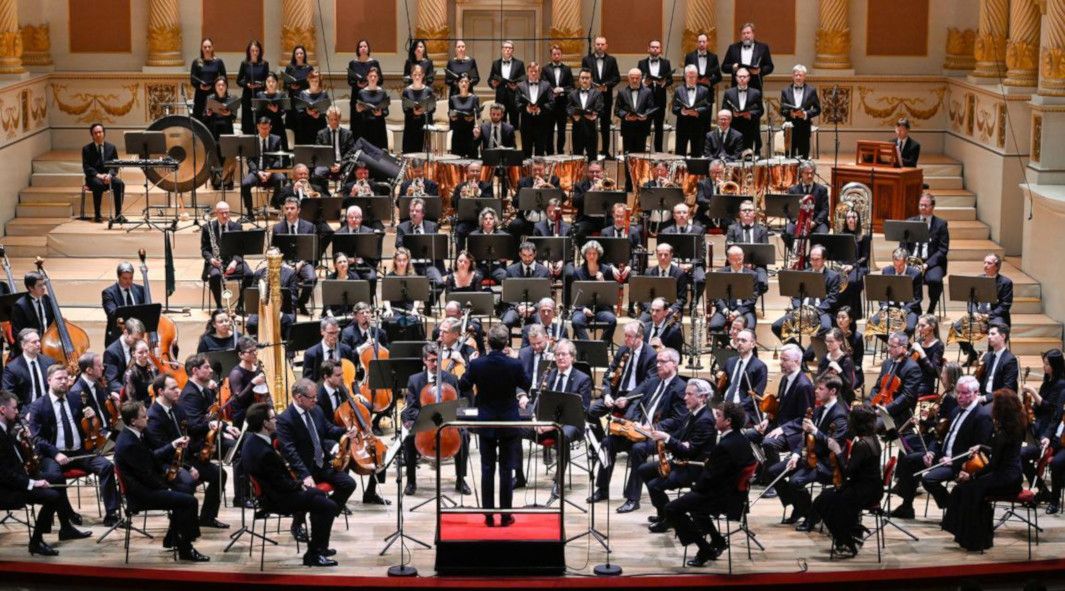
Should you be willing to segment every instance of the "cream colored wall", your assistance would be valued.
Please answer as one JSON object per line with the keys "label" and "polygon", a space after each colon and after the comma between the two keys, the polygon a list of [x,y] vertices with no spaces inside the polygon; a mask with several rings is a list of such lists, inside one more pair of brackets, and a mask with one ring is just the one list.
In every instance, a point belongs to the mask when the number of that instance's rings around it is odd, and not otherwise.
{"label": "cream colored wall", "polygon": [[1065,186],[1034,186],[1021,188],[1025,195],[1031,195],[1031,219],[1028,219],[1029,206],[1026,198],[1022,212],[1023,228],[1023,252],[1021,268],[1026,273],[1030,275],[1041,283],[1042,299],[1045,313],[1053,318],[1060,320],[1065,319],[1065,298],[1060,294],[1065,294],[1065,274],[1061,270],[1061,243],[1062,229],[1065,225]]}
{"label": "cream colored wall", "polygon": [[29,185],[32,164],[32,160],[42,154],[52,149],[50,134],[45,130],[40,130],[0,149],[0,187],[4,188],[0,193],[0,222],[5,224],[14,217],[18,200],[19,191]]}

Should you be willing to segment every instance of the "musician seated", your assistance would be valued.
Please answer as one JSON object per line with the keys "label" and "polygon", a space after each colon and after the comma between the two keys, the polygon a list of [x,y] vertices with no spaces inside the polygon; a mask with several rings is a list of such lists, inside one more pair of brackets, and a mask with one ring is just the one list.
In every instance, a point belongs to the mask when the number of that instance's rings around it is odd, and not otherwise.
{"label": "musician seated", "polygon": [[756,336],[753,329],[744,329],[738,333],[735,342],[738,355],[728,359],[723,368],[727,381],[721,395],[722,399],[740,404],[745,408],[751,423],[756,424],[762,422],[763,416],[759,408],[759,402],[765,391],[767,383],[768,371],[766,364],[754,354],[757,348]]}
{"label": "musician seated", "polygon": [[[568,235],[568,230],[562,230],[556,234],[548,231],[547,224],[543,224],[545,231],[541,231],[541,223],[546,220],[545,211],[549,207],[545,205],[544,210],[537,211],[517,209],[514,217],[507,227],[508,232],[517,236],[528,236],[532,235],[543,236],[557,235],[561,236]],[[545,171],[546,167],[542,158],[533,158],[531,168],[531,174],[520,178],[514,192],[514,206],[518,208],[518,193],[524,188],[540,189],[545,188],[561,188],[558,177],[554,175],[547,177]],[[568,229],[570,224],[561,222]],[[559,221],[562,215],[558,215]]]}
{"label": "musician seated", "polygon": [[634,261],[638,259],[638,254],[643,248],[643,241],[639,226],[628,222],[629,214],[628,209],[625,203],[615,203],[610,210],[609,224],[603,227],[600,231],[600,235],[606,237],[627,237],[629,240],[632,257]]}
{"label": "musician seated", "polygon": [[204,333],[201,335],[196,353],[214,352],[235,349],[238,341],[242,336],[233,326],[233,320],[225,309],[217,309],[212,312]]}
{"label": "musician seated", "polygon": [[[357,161],[350,178],[341,189],[341,193],[344,197],[342,208],[346,209],[355,203],[353,198],[362,197],[385,196],[391,195],[392,187],[387,182],[376,182],[370,178],[370,171],[365,162]],[[365,213],[364,224],[376,230],[384,231],[383,222],[375,217],[371,209]]]}
{"label": "musician seated", "polygon": [[109,161],[118,159],[118,151],[114,145],[105,141],[105,127],[100,123],[93,123],[90,127],[90,133],[93,141],[83,147],[82,152],[82,166],[86,184],[92,193],[94,210],[93,223],[102,223],[101,209],[102,195],[106,190],[111,189],[113,194],[114,216],[113,221],[119,223],[126,223],[126,219],[122,214],[124,183],[118,176],[118,169],[106,168],[105,163]]}
{"label": "musician seated", "polygon": [[317,185],[310,179],[310,170],[307,165],[300,163],[292,167],[291,178],[291,183],[283,187],[275,193],[270,205],[276,209],[283,209],[284,204],[287,199],[294,197],[301,202],[305,199],[325,196],[329,195],[324,191],[325,187]]}
{"label": "musician seated", "polygon": [[[438,224],[426,218],[425,213],[425,202],[420,198],[413,198],[409,205],[409,218],[399,223],[396,228],[395,249],[403,247],[412,248],[406,244],[404,239],[406,235],[436,234],[439,230]],[[426,276],[436,291],[442,290],[444,281],[443,276],[447,273],[444,263],[447,253],[445,248],[445,252],[420,252],[413,260],[415,270],[418,274]]]}
{"label": "musician seated", "polygon": [[[368,234],[383,233],[383,229],[379,230],[368,226],[365,222],[363,210],[359,206],[351,205],[345,210],[345,221],[335,233],[339,235],[356,234]],[[353,252],[348,254],[349,259],[361,277],[370,282],[371,291],[375,293],[378,274],[377,270],[381,259],[377,257],[361,257]]]}
{"label": "musician seated", "polygon": [[445,288],[447,293],[476,292],[484,291],[483,282],[483,276],[477,268],[472,256],[468,251],[460,251],[453,264],[450,272],[445,279]]}
{"label": "musician seated", "polygon": [[[666,243],[661,243],[656,246],[655,253],[657,264],[649,267],[645,270],[644,275],[654,277],[671,277],[677,282],[677,299],[669,306],[673,314],[679,317],[682,312],[687,301],[687,291],[688,277],[679,265],[673,261],[673,247]],[[641,310],[640,321],[646,321],[649,316],[649,304],[641,302],[639,306]]]}
{"label": "musician seated", "polygon": [[[270,400],[268,392],[260,393],[259,391],[267,386],[267,377],[258,360],[258,343],[252,337],[244,336],[238,340],[236,351],[240,362],[232,368],[228,376],[231,395],[228,411],[234,426],[239,429],[243,424],[246,412],[254,402]],[[239,493],[246,483],[240,483],[241,478],[235,474],[236,486]],[[240,506],[242,500],[246,497],[238,495],[235,505]],[[239,467],[239,462],[234,460],[234,471]],[[238,448],[237,454],[241,453]]]}
{"label": "musician seated", "polygon": [[399,191],[399,196],[412,196],[416,197],[431,196],[441,196],[438,183],[425,175],[425,166],[424,161],[418,158],[413,158],[408,161],[408,165],[406,171],[406,179],[401,183]]}
{"label": "musician seated", "polygon": [[167,534],[163,539],[164,549],[169,544],[178,548],[178,559],[195,562],[205,562],[210,560],[191,545],[200,535],[197,517],[198,501],[192,493],[180,490],[166,479],[165,475],[178,449],[185,449],[188,445],[188,437],[180,437],[157,446],[149,443],[146,437],[148,418],[143,402],[134,401],[125,403],[121,408],[122,419],[126,427],[119,436],[115,449],[114,459],[123,480],[130,509],[138,511],[157,510],[166,511],[169,515]]}
{"label": "musician seated", "polygon": [[24,284],[26,288],[26,294],[15,302],[11,312],[11,329],[13,335],[19,335],[24,328],[31,328],[37,330],[40,335],[46,334],[55,320],[53,312],[53,302],[47,291],[47,285],[42,274],[35,272],[27,272],[24,277]]}
{"label": "musician seated", "polygon": [[[798,445],[791,448],[792,453],[787,458],[768,468],[768,477],[777,481],[775,488],[782,505],[794,507],[791,514],[785,521],[788,525],[802,522],[794,529],[807,532],[812,531],[820,521],[820,517],[812,508],[812,500],[806,486],[812,482],[818,482],[825,485],[832,484],[833,469],[829,460],[828,438],[834,439],[842,446],[847,435],[848,409],[838,398],[841,388],[841,383],[837,376],[821,376],[817,381],[814,394],[816,407],[811,418],[803,418],[801,429],[803,433]],[[776,479],[783,474],[789,474],[786,478]]]}
{"label": "musician seated", "polygon": [[[788,189],[787,194],[800,195],[800,203],[804,196],[809,195],[813,196],[813,210],[807,232],[807,236],[820,233],[827,233],[829,229],[829,216],[830,204],[827,186],[815,182],[816,164],[810,160],[805,160],[799,166],[800,181]],[[799,212],[795,211],[795,216],[790,216],[784,232],[782,235],[782,239],[787,249],[792,250],[795,238],[798,233],[796,225]]]}
{"label": "musician seated", "polygon": [[324,317],[319,321],[322,340],[309,348],[304,352],[303,361],[302,377],[316,382],[320,379],[320,367],[323,361],[333,361],[339,364],[343,358],[355,363],[356,356],[354,350],[347,345],[340,341],[341,330],[336,319],[331,317]]}
{"label": "musician seated", "polygon": [[115,311],[118,307],[140,305],[147,303],[144,286],[135,284],[133,280],[134,274],[134,269],[131,263],[124,261],[116,268],[117,282],[101,291],[102,306],[107,317],[107,329],[105,337],[105,346],[108,346],[116,340],[121,332],[116,322]]}
{"label": "musician seated", "polygon": [[766,461],[770,466],[780,462],[780,453],[801,447],[802,439],[802,423],[807,410],[814,408],[814,386],[807,374],[803,371],[802,350],[794,342],[783,346],[780,351],[781,377],[776,396],[779,407],[777,415],[773,417],[764,417],[759,425],[764,434],[761,444],[766,456]]}
{"label": "musician seated", "polygon": [[726,402],[713,409],[717,442],[710,450],[703,469],[693,484],[691,491],[666,504],[662,511],[663,523],[674,527],[679,541],[684,546],[694,543],[698,548],[697,554],[687,562],[688,566],[700,567],[717,558],[727,547],[728,541],[715,527],[713,516],[726,515],[731,519],[739,518],[748,495],[748,488],[738,481],[747,468],[756,461],[749,441],[740,430],[746,420],[742,406]]}
{"label": "musician seated", "polygon": [[[896,476],[900,504],[892,511],[891,516],[902,519],[914,518],[913,500],[919,482],[932,497],[940,509],[946,507],[949,497],[944,484],[956,478],[968,456],[959,457],[975,445],[985,445],[990,443],[993,429],[990,407],[982,405],[979,398],[979,383],[971,376],[963,376],[958,381],[955,392],[958,406],[949,418],[949,427],[942,441],[929,440],[927,450],[918,445],[912,452],[902,456],[898,464]],[[915,473],[928,468],[933,468],[918,477]]]}
{"label": "musician seated", "polygon": [[935,215],[935,197],[926,191],[919,198],[919,215],[910,217],[906,221],[920,221],[928,227],[929,239],[924,242],[900,242],[899,247],[904,248],[922,261],[921,268],[924,283],[928,289],[929,304],[924,311],[929,314],[934,312],[943,292],[943,280],[947,272],[949,245],[949,230],[947,221]]}
{"label": "musician seated", "polygon": [[[1026,462],[1025,471],[1030,483],[1039,487],[1039,500],[1048,502],[1046,513],[1053,514],[1060,512],[1061,493],[1065,485],[1065,447],[1062,443],[1065,432],[1065,423],[1062,419],[1065,402],[1065,360],[1060,349],[1051,349],[1042,354],[1044,377],[1038,391],[1028,386],[1023,386],[1023,396],[1030,397],[1036,420],[1032,430],[1038,439],[1036,445],[1026,445],[1022,450],[1022,457]],[[1044,475],[1036,474],[1037,466],[1041,458],[1050,458],[1045,460]],[[1051,470],[1050,489],[1046,489],[1045,476],[1046,466]]]}
{"label": "musician seated", "polygon": [[144,340],[136,341],[131,351],[131,359],[122,379],[124,401],[139,401],[150,405],[154,395],[149,391],[157,375],[156,367],[152,363],[150,355],[150,345]]}
{"label": "musician seated", "polygon": [[353,351],[359,350],[361,346],[369,340],[374,340],[381,346],[387,346],[389,342],[387,334],[380,326],[371,326],[371,320],[373,316],[373,310],[367,302],[358,302],[354,307],[354,317],[352,322],[344,328],[341,334],[341,342]]}
{"label": "musician seated", "polygon": [[914,340],[911,345],[912,355],[916,356],[915,360],[921,369],[923,378],[918,396],[933,395],[937,392],[937,381],[944,361],[945,345],[939,339],[939,320],[934,314],[923,314],[918,319]]}
{"label": "musician seated", "polygon": [[332,150],[332,163],[327,165],[319,165],[314,168],[313,175],[319,186],[328,187],[329,181],[344,181],[342,177],[345,157],[354,150],[355,138],[351,131],[341,126],[341,110],[335,104],[326,109],[327,126],[317,132],[315,144],[321,146],[330,146]]}
{"label": "musician seated", "polygon": [[[548,268],[535,260],[536,252],[536,246],[531,242],[523,242],[519,247],[519,254],[520,260],[508,266],[505,271],[507,279],[514,278],[529,278],[550,279],[550,273]],[[506,303],[505,311],[502,316],[502,323],[509,328],[529,325],[533,320],[535,308],[532,302],[520,302],[518,303]]]}
{"label": "musician seated", "polygon": [[[625,419],[642,425],[657,424],[664,420],[681,418],[687,411],[683,398],[686,381],[677,375],[679,356],[678,351],[663,347],[656,355],[656,374],[638,385],[629,395],[632,399],[621,398],[614,400],[614,408],[623,412]],[[629,476],[623,490],[626,501],[617,509],[617,513],[627,513],[640,508],[641,480],[636,470],[656,448],[655,443],[647,440],[636,443],[622,435],[610,434],[602,441],[610,460],[606,466],[600,466],[596,479],[596,489],[588,499],[589,504],[608,499],[609,485],[618,451],[628,450]]]}
{"label": "musician seated", "polygon": [[247,175],[241,180],[241,194],[244,207],[244,217],[240,221],[250,221],[254,219],[255,206],[252,197],[252,187],[272,188],[274,192],[270,202],[275,200],[285,180],[284,174],[269,171],[269,169],[281,168],[280,157],[265,155],[269,153],[281,151],[281,140],[279,136],[271,133],[271,121],[269,117],[263,116],[258,119],[256,128],[258,132],[256,139],[259,146],[259,157],[249,157],[245,158],[248,171]]}
{"label": "musician seated", "polygon": [[[840,277],[837,272],[827,268],[825,264],[825,247],[819,244],[811,248],[809,254],[810,265],[807,271],[824,274],[826,294],[824,298],[807,297],[802,300],[796,297],[791,298],[791,308],[789,312],[774,322],[772,326],[772,332],[783,341],[782,331],[786,321],[790,320],[797,326],[798,322],[792,317],[798,314],[801,307],[812,306],[818,317],[819,325],[816,329],[817,335],[822,335],[830,328],[838,306],[838,301]],[[811,327],[803,327],[804,331]],[[789,335],[791,339],[797,335]]]}
{"label": "musician seated", "polygon": [[[769,230],[763,225],[757,222],[757,210],[752,200],[746,200],[740,204],[739,213],[739,220],[731,224],[726,231],[726,245],[738,244],[769,244]],[[744,267],[754,271],[757,277],[756,288],[757,295],[762,295],[768,291],[768,271],[765,265],[754,266],[746,263]]]}
{"label": "musician seated", "polygon": [[[480,213],[478,217],[479,223],[478,229],[472,231],[469,235],[507,235],[508,233],[498,228],[498,224],[496,212],[490,208],[484,208]],[[506,277],[506,263],[507,259],[501,258],[491,261],[483,260],[478,262],[478,269],[482,277],[489,278],[495,281],[497,285],[501,285]]]}
{"label": "musician seated", "polygon": [[655,371],[656,363],[656,351],[645,343],[645,325],[636,321],[629,321],[623,328],[624,344],[617,349],[608,369],[603,375],[602,388],[602,397],[591,404],[589,411],[589,417],[596,420],[590,423],[601,440],[602,430],[598,419],[617,408],[617,399],[633,391]]}
{"label": "musician seated", "polygon": [[705,285],[705,251],[700,251],[700,247],[705,249],[705,229],[700,225],[691,222],[689,207],[683,203],[679,203],[673,207],[673,224],[659,231],[663,234],[677,234],[703,236],[703,242],[697,242],[693,259],[678,259],[680,268],[687,276],[689,285],[693,287],[693,304],[701,301]]}
{"label": "musician seated", "polygon": [[650,501],[655,510],[649,529],[651,533],[664,533],[673,527],[665,517],[665,508],[670,499],[667,492],[692,485],[704,469],[701,465],[691,465],[684,462],[705,462],[717,440],[714,414],[707,404],[714,391],[707,381],[697,378],[687,381],[684,393],[684,398],[687,414],[677,419],[663,421],[655,428],[650,431],[653,441],[663,442],[671,458],[668,462],[673,465],[667,475],[662,474],[660,464],[664,457],[652,458],[639,467],[637,471],[647,488]]}
{"label": "musician seated", "polygon": [[[1002,259],[996,253],[989,253],[984,257],[983,264],[984,276],[994,278],[997,296],[993,303],[967,304],[967,315],[958,320],[952,325],[955,338],[959,343],[960,348],[968,355],[966,366],[972,366],[978,358],[972,342],[981,340],[985,324],[989,327],[991,323],[997,322],[1007,326],[1011,324],[1011,309],[1013,301],[1013,281],[1007,277],[1001,274]],[[969,314],[974,315],[972,331],[965,328],[969,323]],[[969,332],[973,333],[970,340]]]}
{"label": "musician seated", "polygon": [[[363,279],[355,268],[351,265],[352,261],[342,252],[336,251],[333,256],[334,270],[327,275],[327,279],[331,280],[350,281]],[[336,304],[326,305],[323,302],[323,316],[344,317],[350,315],[353,310],[353,305]]]}
{"label": "musician seated", "polygon": [[[288,263],[282,263],[280,274],[280,286],[282,290],[288,290],[288,301],[287,308],[282,301],[280,317],[281,334],[287,334],[288,329],[295,321],[295,311],[298,306],[297,296],[300,292],[303,279],[298,271],[306,265],[302,261],[298,261],[294,266]],[[258,314],[249,314],[245,324],[246,332],[250,335],[258,335],[258,329],[259,319]],[[266,280],[268,269],[263,268],[256,272],[253,280],[257,282]],[[290,309],[294,312],[287,312],[286,309]]]}
{"label": "musician seated", "polygon": [[[273,226],[271,231],[272,236],[291,235],[315,235],[317,231],[314,224],[299,217],[300,202],[295,196],[285,199],[283,210],[283,219]],[[301,285],[297,302],[299,312],[305,315],[310,315],[306,306],[313,294],[314,287],[317,283],[317,277],[315,273],[315,261],[306,259],[297,262],[296,273],[300,279]],[[319,250],[324,250],[319,239]]]}
{"label": "musician seated", "polygon": [[869,263],[871,259],[872,247],[872,230],[867,232],[863,225],[860,212],[852,207],[845,212],[843,227],[837,234],[853,236],[856,246],[856,255],[853,263],[845,263],[840,267],[841,283],[845,274],[848,286],[840,291],[839,300],[842,305],[847,306],[857,314],[856,319],[862,318],[864,305],[861,295],[864,290],[864,277],[869,274]]}
{"label": "musician seated", "polygon": [[[573,221],[574,235],[579,244],[586,237],[593,234],[603,221],[606,216],[593,215],[599,212],[587,212],[585,204],[585,197],[587,192],[594,191],[611,191],[616,190],[615,183],[612,179],[605,179],[603,175],[603,164],[596,160],[587,163],[585,178],[573,184],[571,195],[571,204],[574,210]],[[617,227],[624,227],[623,223]]]}
{"label": "musician seated", "polygon": [[901,166],[906,167],[916,167],[919,159],[921,146],[917,141],[910,136],[910,121],[906,118],[899,118],[895,125],[895,135],[894,142],[901,159]]}
{"label": "musician seated", "polygon": [[733,116],[732,112],[726,109],[720,109],[717,114],[718,128],[707,133],[704,140],[703,157],[718,159],[728,162],[740,159],[744,147],[744,135],[732,127]]}
{"label": "musician seated", "polygon": [[1016,356],[1008,349],[1009,335],[1011,330],[1009,326],[1001,323],[992,323],[988,332],[988,339],[989,351],[982,356],[980,365],[975,373],[980,383],[979,394],[982,398],[982,402],[986,404],[990,403],[994,392],[1003,388],[1012,390],[1016,393],[1019,379],[1019,365]]}
{"label": "musician seated", "polygon": [[[384,300],[382,308],[382,315],[394,337],[398,340],[424,340],[426,331],[423,317],[428,317],[432,315],[432,310],[435,305],[438,293],[433,289],[439,287],[430,284],[429,301],[415,301],[411,295],[400,296],[404,299],[390,300]],[[418,276],[412,265],[410,252],[405,248],[395,250],[390,270],[386,277],[413,277]]]}
{"label": "musician seated", "polygon": [[[531,323],[528,327],[528,342],[519,349],[517,356],[526,377],[533,389],[538,389],[553,361],[552,342],[549,338],[543,325]],[[525,488],[527,481],[524,470],[525,461],[520,461],[523,453],[520,445],[515,453],[518,459],[514,463],[514,489]],[[534,408],[527,405],[519,408],[519,414],[522,419],[534,419]],[[551,447],[545,447],[543,451],[543,462],[545,466],[553,463],[553,452]],[[533,429],[521,429],[521,435],[524,439],[535,440],[535,434]]]}
{"label": "musician seated", "polygon": [[[460,392],[458,379],[451,373],[439,368],[439,349],[436,343],[426,343],[422,348],[422,358],[424,365],[424,371],[411,375],[406,386],[406,404],[401,414],[404,429],[409,431],[403,442],[404,465],[406,477],[405,495],[414,495],[417,491],[417,483],[416,472],[419,454],[415,444],[415,434],[413,429],[422,409],[422,392],[425,387],[435,388],[439,381],[452,387],[461,398],[472,404],[472,392]],[[473,493],[465,481],[469,439],[468,431],[461,430],[461,446],[454,459],[455,477],[455,492],[465,496]]]}
{"label": "musician seated", "polygon": [[652,349],[657,350],[663,346],[680,351],[684,344],[683,330],[677,318],[672,312],[666,299],[658,296],[652,300],[649,310],[649,318],[645,321],[641,322],[645,336],[645,341]]}
{"label": "musician seated", "polygon": [[[600,304],[594,308],[586,306],[574,306],[570,318],[575,336],[579,340],[589,340],[588,326],[590,321],[595,321],[603,332],[598,335],[599,339],[608,343],[612,342],[617,323],[617,319],[614,313],[612,305]],[[583,262],[574,272],[573,281],[601,281],[619,282],[619,277],[624,281],[623,276],[612,264],[599,262],[603,254],[603,249],[597,240],[590,240],[581,247],[581,255]]]}
{"label": "musician seated", "polygon": [[532,321],[525,326],[522,331],[522,347],[528,346],[530,328],[535,325],[539,325],[543,327],[550,341],[555,343],[564,338],[569,338],[569,330],[565,325],[564,319],[558,316],[557,304],[553,298],[545,297],[535,304],[536,313],[532,317]]}
{"label": "musician seated", "polygon": [[273,439],[279,431],[278,418],[270,404],[258,403],[249,408],[247,419],[248,433],[244,440],[241,461],[244,471],[257,481],[262,488],[264,508],[294,513],[302,516],[310,512],[311,530],[307,551],[303,557],[304,566],[334,567],[338,562],[328,557],[334,553],[329,547],[332,524],[340,509],[336,496],[344,493],[338,488],[334,488],[333,498],[292,474],[293,469],[286,465],[286,460],[273,448]]}
{"label": "musician seated", "polygon": [[726,168],[725,161],[715,157],[708,165],[708,176],[697,183],[695,200],[696,210],[693,220],[708,228],[715,227],[723,227],[727,228],[735,221],[730,217],[712,220],[709,216],[710,207],[713,196],[723,194],[723,184],[729,179],[725,178]]}
{"label": "musician seated", "polygon": [[562,204],[560,199],[556,198],[550,198],[546,206],[546,217],[535,224],[534,235],[546,237],[562,237],[571,235],[571,225],[562,220]]}
{"label": "musician seated", "polygon": [[854,404],[856,385],[862,385],[857,381],[856,371],[847,340],[842,330],[837,327],[832,327],[823,337],[827,353],[818,362],[817,376],[829,371],[841,378],[842,386],[840,397],[849,406]]}
{"label": "musician seated", "polygon": [[[441,321],[448,318],[454,318],[460,320],[460,325],[465,322],[466,327],[464,343],[470,345],[481,355],[485,354],[484,343],[484,330],[480,319],[466,315],[463,307],[457,300],[448,300],[443,309],[444,315]],[[440,325],[438,322],[431,334],[431,341],[438,341],[440,337]]]}
{"label": "musician seated", "polygon": [[67,368],[61,364],[53,364],[47,370],[48,394],[36,399],[25,411],[28,420],[30,432],[36,442],[37,452],[43,457],[54,461],[42,463],[41,477],[54,484],[61,482],[63,470],[78,469],[96,475],[106,513],[103,523],[107,528],[119,522],[120,502],[114,478],[114,465],[102,455],[85,453],[83,445],[87,437],[81,423],[81,418],[91,418],[97,415],[91,408],[83,407],[81,398],[68,393],[71,381]]}
{"label": "musician seated", "polygon": [[897,326],[895,320],[896,315],[905,318],[905,330],[908,335],[913,334],[921,308],[922,286],[922,276],[919,268],[907,265],[909,254],[904,248],[898,248],[893,251],[892,258],[892,264],[881,269],[884,276],[907,276],[912,279],[913,297],[908,301],[881,301],[879,311],[873,314],[869,323],[870,327],[875,326],[881,327],[883,332],[898,330],[902,327]]}
{"label": "musician seated", "polygon": [[[115,389],[109,387],[104,378],[105,373],[102,355],[91,352],[85,352],[78,359],[78,366],[80,374],[70,389],[70,394],[82,400],[84,406],[92,409],[97,416],[101,417],[103,433],[112,439],[117,438],[118,432],[112,431],[110,425],[120,419],[118,411],[112,414],[111,410],[119,411],[121,403],[120,396],[121,388]],[[110,410],[108,406],[109,400],[111,404]]]}
{"label": "musician seated", "polygon": [[2,389],[13,393],[18,397],[20,409],[24,409],[39,398],[44,397],[47,393],[47,381],[45,377],[48,369],[56,361],[41,353],[41,345],[39,333],[36,328],[25,328],[16,333],[16,341],[20,353],[13,357],[3,369],[2,380]]}
{"label": "musician seated", "polygon": [[721,273],[749,274],[755,278],[755,294],[748,298],[727,300],[723,299],[715,300],[714,304],[715,310],[707,326],[708,331],[712,333],[719,333],[724,331],[729,324],[738,317],[745,317],[745,326],[753,328],[757,319],[755,314],[759,283],[757,274],[743,265],[744,251],[738,246],[734,245],[727,248],[727,265],[716,272]]}
{"label": "musician seated", "polygon": [[[472,162],[466,167],[464,179],[452,190],[451,201],[452,207],[457,214],[459,207],[459,202],[464,198],[493,198],[493,192],[492,179],[481,181],[482,167],[481,162]],[[467,236],[477,228],[478,224],[469,220],[457,220],[454,227],[456,244],[459,250],[465,249]],[[513,229],[525,230],[524,226],[512,226],[520,221],[516,218],[507,228],[508,233],[512,233]],[[515,234],[519,236],[531,234],[531,230],[523,233]]]}
{"label": "musician seated", "polygon": [[214,208],[215,220],[209,222],[202,227],[200,242],[201,255],[204,260],[204,265],[200,280],[206,281],[215,303],[215,308],[222,308],[223,281],[236,280],[240,282],[238,301],[238,310],[242,310],[244,289],[250,285],[254,279],[251,269],[240,255],[225,256],[220,250],[221,238],[224,233],[242,231],[241,224],[230,219],[230,205],[224,201],[219,201]]}

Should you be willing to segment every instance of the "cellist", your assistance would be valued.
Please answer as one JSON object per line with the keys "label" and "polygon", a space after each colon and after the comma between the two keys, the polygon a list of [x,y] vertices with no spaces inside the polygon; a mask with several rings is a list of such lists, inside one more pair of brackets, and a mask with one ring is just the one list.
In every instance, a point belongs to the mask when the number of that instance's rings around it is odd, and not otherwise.
{"label": "cellist", "polygon": [[[426,385],[435,386],[438,379],[454,388],[459,395],[472,403],[472,392],[461,392],[458,380],[453,374],[439,369],[439,345],[431,342],[422,347],[422,358],[425,370],[409,377],[406,388],[406,405],[401,415],[404,429],[411,430],[419,415],[422,407],[420,393]],[[417,492],[416,471],[418,452],[415,446],[415,433],[411,431],[404,439],[403,448],[406,476],[405,495],[413,495]],[[468,444],[468,433],[463,429],[461,447],[455,458],[455,491],[464,495],[472,494],[465,480],[467,466]]]}

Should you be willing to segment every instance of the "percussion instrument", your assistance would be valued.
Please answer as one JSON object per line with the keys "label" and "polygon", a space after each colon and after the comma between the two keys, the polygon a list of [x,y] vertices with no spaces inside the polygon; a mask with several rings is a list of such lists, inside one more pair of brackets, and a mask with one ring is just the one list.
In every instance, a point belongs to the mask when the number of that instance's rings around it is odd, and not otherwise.
{"label": "percussion instrument", "polygon": [[145,168],[145,174],[150,182],[169,192],[187,192],[204,184],[210,176],[211,168],[216,166],[216,143],[209,129],[199,120],[185,116],[169,115],[156,120],[147,127],[146,131],[162,131],[165,137],[168,156],[178,163],[176,172],[170,168],[156,167]]}
{"label": "percussion instrument", "polygon": [[559,178],[559,188],[568,193],[572,190],[573,186],[581,181],[585,176],[587,164],[586,160],[584,156],[563,155],[551,155],[542,157],[549,168],[553,167],[553,175]]}

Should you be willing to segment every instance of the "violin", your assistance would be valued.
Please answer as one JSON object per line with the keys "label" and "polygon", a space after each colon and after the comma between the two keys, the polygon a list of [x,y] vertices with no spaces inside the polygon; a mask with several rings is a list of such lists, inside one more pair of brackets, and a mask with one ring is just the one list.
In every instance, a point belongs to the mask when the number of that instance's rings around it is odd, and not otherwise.
{"label": "violin", "polygon": [[982,451],[977,451],[969,456],[969,457],[962,466],[962,471],[963,471],[971,475],[975,475],[984,469],[989,464],[989,460],[986,454]]}
{"label": "violin", "polygon": [[[818,461],[816,436],[812,433],[805,433],[805,460],[808,468],[812,469],[816,469]],[[805,419],[812,420],[813,416],[813,408],[807,408],[805,415]]]}
{"label": "violin", "polygon": [[764,415],[767,420],[772,421],[779,413],[779,400],[776,393],[770,392],[759,397],[753,389],[749,393],[755,401],[757,399],[759,411]]}
{"label": "violin", "polygon": [[871,403],[873,406],[890,404],[902,388],[902,382],[900,378],[892,373],[888,373],[882,377],[879,383],[879,389],[877,393],[873,398]]}
{"label": "violin", "polygon": [[635,443],[646,441],[649,436],[646,430],[642,429],[636,422],[627,419],[615,417],[608,418],[608,434],[623,437]]}
{"label": "violin", "polygon": [[122,421],[118,404],[113,397],[108,396],[105,402],[105,408],[109,416],[109,429],[113,432],[118,432],[122,426]]}
{"label": "violin", "polygon": [[[424,431],[415,435],[415,447],[423,457],[436,457],[438,453],[440,459],[450,458],[457,454],[461,447],[462,441],[461,433],[458,428],[448,427],[439,431],[439,439],[436,431]],[[435,384],[426,384],[418,394],[421,407],[423,410],[430,405],[458,399],[458,392],[452,385],[444,382],[442,369],[438,366]]]}
{"label": "violin", "polygon": [[618,393],[623,372],[631,356],[631,350],[626,350],[622,355],[610,379],[612,390]]}
{"label": "violin", "polygon": [[41,458],[38,452],[28,425],[25,420],[20,418],[18,423],[19,427],[18,431],[17,440],[23,460],[25,471],[30,475],[34,475],[38,474],[40,470]]}
{"label": "violin", "polygon": [[41,337],[41,351],[47,356],[60,361],[67,367],[72,376],[78,373],[78,358],[91,347],[88,334],[84,330],[73,323],[64,320],[52,283],[44,268],[44,260],[40,257],[36,257],[35,264],[45,283],[50,301],[50,307],[54,320],[52,324]]}
{"label": "violin", "polygon": [[220,419],[221,413],[221,409],[220,404],[216,402],[209,407],[207,414],[207,420],[208,424],[213,422],[217,424],[209,428],[204,440],[203,445],[199,452],[199,458],[201,462],[209,462],[216,452],[219,438],[224,424]]}
{"label": "violin", "polygon": [[[176,448],[171,464],[167,467],[165,475],[167,481],[171,482],[175,481],[184,462],[184,455],[187,445],[184,445]],[[187,421],[184,420],[179,423],[179,432],[182,437],[187,436]]]}
{"label": "violin", "polygon": [[1034,408],[1034,398],[1031,392],[1025,388],[1027,379],[1031,369],[1030,367],[1025,367],[1024,370],[1021,385],[1022,399],[1025,412],[1027,416],[1028,425],[1034,425],[1036,420]]}
{"label": "violin", "polygon": [[[80,422],[81,429],[85,435],[83,441],[83,447],[85,451],[91,452],[102,450],[108,439],[102,432],[103,426],[101,418],[98,414],[94,413],[92,417],[83,417]],[[90,394],[87,390],[83,390],[81,394],[81,399],[83,408],[92,408],[89,399]]]}
{"label": "violin", "polygon": [[372,390],[369,385],[370,365],[371,361],[389,359],[389,350],[381,345],[379,340],[380,328],[372,330],[376,326],[371,323],[372,338],[362,345],[359,354],[360,363],[364,378],[360,386],[359,393],[367,400],[371,402],[372,410],[377,413],[382,413],[390,407],[393,401],[391,388],[383,388]]}
{"label": "violin", "polygon": [[345,401],[334,411],[334,421],[349,431],[356,429],[354,435],[345,434],[341,438],[340,446],[342,451],[347,450],[346,455],[339,452],[333,459],[333,468],[339,470],[346,469],[353,461],[355,474],[369,475],[377,473],[384,464],[384,458],[387,446],[373,434],[370,424],[370,410],[360,401],[352,397],[344,388]]}
{"label": "violin", "polygon": [[[178,361],[178,334],[177,327],[173,320],[167,316],[160,315],[157,330],[148,334],[149,352],[150,359],[160,372],[172,376],[177,382],[178,388],[184,388],[188,380],[188,376],[183,364]],[[146,258],[146,251],[142,248],[138,252],[145,296],[145,304],[152,303]]]}

